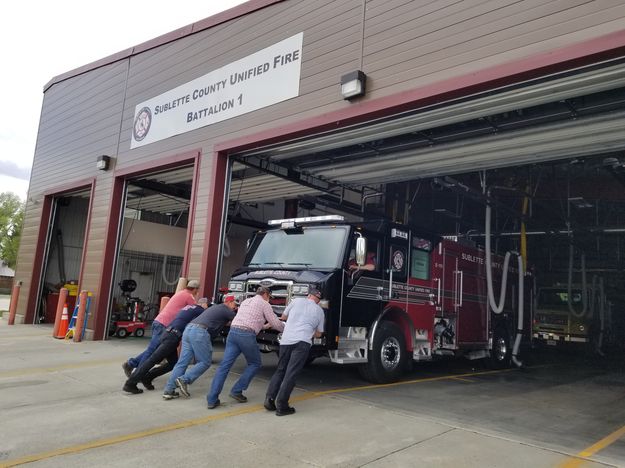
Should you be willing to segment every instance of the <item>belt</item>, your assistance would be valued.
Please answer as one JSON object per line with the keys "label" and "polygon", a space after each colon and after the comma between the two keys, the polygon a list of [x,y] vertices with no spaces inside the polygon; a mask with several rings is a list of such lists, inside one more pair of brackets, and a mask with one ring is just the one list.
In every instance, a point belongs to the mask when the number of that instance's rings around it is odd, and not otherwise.
{"label": "belt", "polygon": [[166,332],[168,332],[180,337],[181,335],[182,337],[182,332],[175,328],[169,327],[166,330]]}
{"label": "belt", "polygon": [[198,323],[191,323],[188,325],[193,326],[194,326],[202,328],[206,330],[208,330],[208,327],[206,325]]}
{"label": "belt", "polygon": [[256,334],[256,331],[253,329],[249,327],[241,326],[231,326],[231,329],[236,329],[242,331],[249,332],[255,334]]}

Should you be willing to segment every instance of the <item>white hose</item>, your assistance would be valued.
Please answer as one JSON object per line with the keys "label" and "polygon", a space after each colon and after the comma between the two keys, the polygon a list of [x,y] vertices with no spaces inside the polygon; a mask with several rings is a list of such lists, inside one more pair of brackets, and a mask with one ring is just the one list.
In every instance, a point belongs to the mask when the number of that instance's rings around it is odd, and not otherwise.
{"label": "white hose", "polygon": [[495,314],[500,314],[503,310],[505,302],[505,296],[506,292],[508,268],[510,256],[510,252],[506,252],[504,259],[502,280],[499,303],[495,302],[493,287],[491,256],[491,208],[489,204],[486,207],[485,234],[485,253],[487,286],[488,298],[490,306]]}
{"label": "white hose", "polygon": [[585,254],[582,252],[581,259],[582,285],[582,311],[575,311],[572,302],[572,286],[573,264],[574,249],[573,244],[570,244],[569,255],[569,263],[567,289],[567,305],[570,313],[576,317],[580,318],[584,316],[588,309],[587,284],[586,275]]}
{"label": "white hose", "polygon": [[524,283],[523,279],[524,271],[522,256],[516,252],[506,252],[504,260],[499,304],[496,303],[493,290],[491,242],[491,208],[488,203],[486,207],[485,224],[485,257],[488,298],[490,306],[495,314],[500,314],[504,309],[509,261],[511,254],[517,255],[518,264],[518,314],[517,331],[512,351],[512,362],[518,367],[522,367],[522,362],[517,358],[523,333],[524,305]]}
{"label": "white hose", "polygon": [[173,281],[171,282],[167,280],[165,272],[167,263],[167,255],[163,255],[162,274],[162,279],[165,284],[169,286],[172,286],[177,284],[179,280],[179,278],[177,278]]}
{"label": "white hose", "polygon": [[229,241],[227,237],[226,236],[224,240],[223,251],[223,257],[227,258],[230,256],[231,252]]}

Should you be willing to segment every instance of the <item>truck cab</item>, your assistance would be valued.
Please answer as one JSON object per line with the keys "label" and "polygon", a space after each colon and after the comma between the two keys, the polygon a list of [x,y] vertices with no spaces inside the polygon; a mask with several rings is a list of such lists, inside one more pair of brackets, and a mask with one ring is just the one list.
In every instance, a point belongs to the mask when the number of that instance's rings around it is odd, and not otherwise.
{"label": "truck cab", "polygon": [[[562,345],[566,343],[586,343],[590,341],[589,329],[593,319],[592,308],[587,306],[588,310],[584,311],[583,291],[580,285],[576,285],[571,288],[570,308],[568,286],[557,286],[543,287],[539,288],[536,299],[535,313],[533,327],[533,338],[544,344],[551,346]],[[586,292],[588,298],[593,297],[591,292],[588,288]]]}

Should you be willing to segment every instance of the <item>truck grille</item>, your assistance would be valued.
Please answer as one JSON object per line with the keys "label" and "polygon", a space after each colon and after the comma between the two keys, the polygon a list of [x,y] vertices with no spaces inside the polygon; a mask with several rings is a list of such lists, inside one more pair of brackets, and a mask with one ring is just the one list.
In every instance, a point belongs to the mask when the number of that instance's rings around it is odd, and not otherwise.
{"label": "truck grille", "polygon": [[246,297],[250,297],[254,295],[259,286],[267,287],[271,292],[273,297],[269,300],[274,312],[280,316],[291,299],[291,287],[293,283],[292,281],[285,281],[269,279],[264,279],[260,280],[248,280],[246,287]]}

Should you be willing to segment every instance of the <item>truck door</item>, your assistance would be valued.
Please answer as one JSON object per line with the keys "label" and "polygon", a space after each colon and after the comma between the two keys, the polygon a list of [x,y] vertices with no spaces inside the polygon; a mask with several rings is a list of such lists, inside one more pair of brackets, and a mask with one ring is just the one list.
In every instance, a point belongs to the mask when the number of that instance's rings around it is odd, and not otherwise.
{"label": "truck door", "polygon": [[368,233],[366,237],[367,241],[367,249],[366,262],[363,267],[358,268],[355,262],[355,237],[353,239],[343,277],[342,291],[343,290],[339,322],[339,327],[369,326],[381,312],[382,304],[387,301],[388,291],[388,284],[385,288],[385,265],[382,261],[383,252],[382,248],[383,244],[381,238]]}

